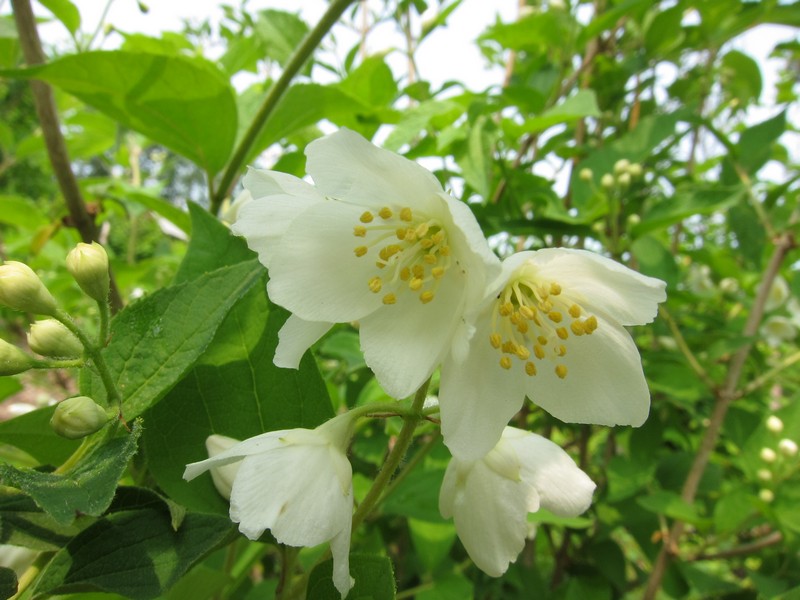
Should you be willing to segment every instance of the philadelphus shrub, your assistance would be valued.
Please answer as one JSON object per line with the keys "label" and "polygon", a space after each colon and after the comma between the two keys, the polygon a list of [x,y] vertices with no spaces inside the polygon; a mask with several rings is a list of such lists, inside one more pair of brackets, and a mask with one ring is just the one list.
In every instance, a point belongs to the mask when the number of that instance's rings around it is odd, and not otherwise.
{"label": "philadelphus shrub", "polygon": [[[561,448],[543,437],[506,426],[526,397],[565,422],[642,425],[649,412],[649,396],[638,351],[624,327],[652,322],[666,285],[587,251],[554,249],[518,253],[501,263],[492,253],[469,207],[445,193],[435,176],[409,160],[377,147],[351,131],[342,130],[308,144],[307,170],[315,185],[282,173],[250,170],[243,181],[249,198],[238,204],[232,231],[243,237],[269,271],[268,296],[292,313],[280,333],[274,361],[280,367],[296,368],[304,352],[336,323],[357,322],[365,361],[389,395],[403,399],[422,388],[435,369],[441,366],[440,413],[445,442],[452,454],[440,492],[440,512],[454,519],[457,532],[476,565],[492,576],[502,575],[524,546],[528,513],[544,508],[560,516],[577,516],[589,507],[595,485]],[[248,538],[258,539],[268,528],[280,543],[307,547],[329,541],[334,561],[333,583],[344,598],[352,587],[348,559],[353,507],[352,471],[346,455],[355,420],[370,409],[361,406],[313,430],[297,429],[269,432],[239,443],[228,438],[208,439],[209,459],[186,466],[186,480],[212,469],[219,492],[231,498],[230,516]]]}

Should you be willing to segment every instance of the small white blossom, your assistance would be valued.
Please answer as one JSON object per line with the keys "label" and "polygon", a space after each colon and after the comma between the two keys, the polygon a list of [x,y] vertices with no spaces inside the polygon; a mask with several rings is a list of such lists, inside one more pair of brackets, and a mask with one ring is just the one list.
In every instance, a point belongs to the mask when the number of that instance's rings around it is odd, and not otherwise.
{"label": "small white blossom", "polygon": [[485,456],[477,460],[463,461],[454,456],[447,468],[441,487],[439,505],[441,514],[446,518],[453,517],[457,533],[472,560],[481,570],[494,577],[502,575],[524,547],[525,539],[530,533],[526,515],[542,508],[561,516],[574,517],[584,512],[590,505],[595,485],[591,480],[560,447],[545,438],[523,430],[506,427],[497,445]]}
{"label": "small white blossom", "polygon": [[757,476],[759,480],[764,481],[771,481],[773,477],[772,471],[768,469],[759,469],[757,472]]}
{"label": "small white blossom", "polygon": [[766,421],[766,426],[768,430],[774,433],[779,433],[784,429],[784,424],[782,420],[778,416],[774,415],[770,415]]}
{"label": "small white blossom", "polygon": [[786,438],[780,440],[778,444],[778,448],[781,453],[785,456],[789,457],[793,457],[797,455],[798,451],[798,446],[796,442],[791,439]]}
{"label": "small white blossom", "polygon": [[183,479],[191,480],[209,469],[239,463],[230,494],[230,518],[239,525],[239,530],[250,539],[257,540],[268,528],[280,543],[292,546],[314,546],[329,541],[334,562],[333,583],[344,598],[354,584],[349,573],[349,549],[351,533],[353,501],[352,468],[345,454],[352,432],[352,419],[347,413],[331,420],[313,430],[299,429],[272,431],[243,441],[209,459],[187,465]]}
{"label": "small white blossom", "polygon": [[769,346],[778,347],[781,343],[792,340],[797,336],[797,329],[791,319],[778,315],[773,315],[766,319],[761,326],[760,332]]}
{"label": "small white blossom", "polygon": [[778,275],[773,281],[769,291],[765,305],[765,310],[770,311],[778,308],[784,304],[789,299],[790,295],[789,287],[785,279]]}
{"label": "small white blossom", "polygon": [[759,492],[759,497],[763,502],[768,503],[773,502],[775,497],[773,492],[768,489],[761,489]]}
{"label": "small white blossom", "polygon": [[650,400],[639,353],[625,326],[649,323],[657,314],[657,304],[665,299],[665,283],[640,274],[613,261],[587,251],[552,248],[533,252],[520,252],[503,261],[503,272],[474,318],[474,333],[464,354],[454,353],[443,363],[439,396],[444,439],[451,452],[463,460],[480,458],[495,445],[509,419],[520,409],[526,396],[561,421],[579,423],[641,425],[648,416]]}
{"label": "small white blossom", "polygon": [[399,155],[380,149],[352,131],[344,129],[309,144],[306,150],[308,171],[316,186],[282,173],[250,170],[243,183],[254,199],[243,206],[231,230],[244,237],[269,271],[268,294],[272,300],[293,313],[280,333],[275,365],[296,368],[303,353],[336,323],[358,321],[365,360],[389,395],[400,398],[411,395],[429,376],[451,348],[452,340],[463,325],[464,313],[482,298],[487,282],[493,280],[500,268],[468,206],[446,194],[433,174]]}
{"label": "small white blossom", "polygon": [[772,449],[768,447],[763,447],[759,454],[760,458],[765,462],[769,463],[773,463],[777,458],[776,452]]}

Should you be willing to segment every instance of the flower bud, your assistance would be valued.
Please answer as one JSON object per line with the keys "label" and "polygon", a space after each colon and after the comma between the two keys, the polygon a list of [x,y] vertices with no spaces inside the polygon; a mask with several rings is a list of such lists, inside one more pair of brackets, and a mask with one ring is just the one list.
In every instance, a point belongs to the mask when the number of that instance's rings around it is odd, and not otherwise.
{"label": "flower bud", "polygon": [[759,480],[766,482],[772,480],[773,474],[769,469],[759,469],[757,472],[757,476]]}
{"label": "flower bud", "polygon": [[774,494],[771,490],[767,489],[761,489],[759,492],[759,497],[762,501],[766,503],[770,503],[774,501]]}
{"label": "flower bud", "polygon": [[61,323],[53,318],[38,321],[31,325],[27,338],[30,348],[35,352],[43,356],[58,358],[79,358],[83,352],[83,346],[75,335]]}
{"label": "flower bud", "polygon": [[606,173],[601,178],[600,182],[602,187],[606,189],[610,189],[614,187],[615,181],[613,175]]}
{"label": "flower bud", "polygon": [[100,430],[110,419],[105,410],[87,396],[78,396],[63,400],[57,406],[50,422],[51,426],[58,435],[70,439],[79,439]]}
{"label": "flower bud", "polygon": [[58,307],[56,301],[35,273],[25,264],[14,261],[9,261],[0,266],[0,303],[15,310],[30,312],[35,314],[54,315]]}
{"label": "flower bud", "polygon": [[626,171],[630,174],[630,176],[634,178],[640,178],[643,172],[642,166],[638,163],[631,163]]}
{"label": "flower bud", "polygon": [[629,160],[623,158],[615,162],[613,169],[614,173],[615,174],[619,175],[627,172],[630,166]]}
{"label": "flower bud", "polygon": [[785,279],[778,275],[773,281],[769,291],[765,305],[765,310],[770,311],[780,307],[787,301],[791,294],[789,287]]}
{"label": "flower bud", "polygon": [[12,375],[23,372],[29,369],[33,366],[33,359],[17,347],[9,343],[4,340],[0,339],[0,376],[5,376]]}
{"label": "flower bud", "polygon": [[[242,461],[238,461],[226,465],[213,467],[209,468],[212,479],[214,485],[220,495],[227,500],[230,500],[233,483]],[[206,448],[210,459],[215,456],[239,443],[240,440],[217,434],[214,434],[206,438]]]}
{"label": "flower bud", "polygon": [[579,172],[579,177],[582,181],[586,182],[590,182],[593,178],[593,173],[592,169],[584,167]]}
{"label": "flower bud", "polygon": [[797,443],[793,440],[789,439],[781,439],[778,444],[778,448],[781,453],[785,456],[789,457],[793,457],[797,455],[798,451],[798,447]]}
{"label": "flower bud", "polygon": [[783,430],[784,426],[783,422],[780,418],[775,415],[770,415],[766,422],[766,426],[769,431],[775,433],[779,433]]}
{"label": "flower bud", "polygon": [[635,214],[630,214],[627,218],[626,222],[629,227],[634,227],[640,224],[641,222],[641,217],[637,214],[633,213]]}
{"label": "flower bud", "polygon": [[622,187],[626,187],[630,186],[631,182],[631,176],[628,172],[624,172],[617,175],[617,180],[618,184]]}
{"label": "flower bud", "polygon": [[736,293],[739,289],[739,284],[738,280],[732,277],[726,277],[721,279],[719,283],[719,287],[722,292],[730,294]]}
{"label": "flower bud", "polygon": [[66,264],[68,270],[84,292],[93,299],[99,302],[106,302],[108,298],[109,286],[108,256],[104,248],[95,241],[90,244],[80,243],[67,255]]}
{"label": "flower bud", "polygon": [[764,462],[771,463],[775,461],[777,457],[777,455],[773,449],[766,447],[761,449],[759,456]]}

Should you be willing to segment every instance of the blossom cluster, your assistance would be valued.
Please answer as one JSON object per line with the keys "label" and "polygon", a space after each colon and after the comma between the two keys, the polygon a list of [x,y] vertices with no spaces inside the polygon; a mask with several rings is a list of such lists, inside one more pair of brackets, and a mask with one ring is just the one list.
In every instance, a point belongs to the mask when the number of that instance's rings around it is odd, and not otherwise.
{"label": "blossom cluster", "polygon": [[[243,181],[251,198],[240,206],[231,230],[244,238],[269,271],[268,296],[292,313],[280,333],[274,361],[278,366],[296,369],[303,354],[335,324],[357,322],[364,359],[388,394],[399,399],[409,397],[440,368],[439,408],[444,442],[452,454],[440,491],[440,512],[454,520],[458,536],[476,565],[490,575],[501,576],[521,551],[528,533],[527,515],[542,508],[563,516],[577,516],[589,507],[595,485],[562,448],[541,436],[506,426],[527,399],[564,422],[639,426],[647,419],[650,401],[638,351],[625,327],[651,322],[665,296],[665,284],[589,251],[557,248],[519,252],[501,262],[492,251],[469,207],[446,193],[435,176],[417,164],[373,145],[352,131],[342,130],[308,144],[307,171],[315,185],[279,172],[250,170]],[[344,598],[352,585],[347,566],[353,503],[351,467],[346,457],[354,416],[345,413],[313,430],[299,429],[264,433],[186,467],[187,480],[207,470],[239,465],[220,488],[230,495],[231,517],[252,540],[269,528],[280,543],[309,546],[329,541],[334,559],[334,583]]]}

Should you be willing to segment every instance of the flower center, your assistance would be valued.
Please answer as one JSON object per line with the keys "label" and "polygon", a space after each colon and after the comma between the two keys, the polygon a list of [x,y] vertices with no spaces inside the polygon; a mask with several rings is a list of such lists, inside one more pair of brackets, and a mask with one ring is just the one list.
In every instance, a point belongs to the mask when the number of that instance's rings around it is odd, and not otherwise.
{"label": "flower center", "polygon": [[531,271],[532,267],[522,269],[517,276],[512,278],[499,295],[493,307],[492,322],[492,331],[488,342],[502,354],[499,363],[502,368],[511,370],[515,358],[522,362],[527,375],[534,376],[538,373],[537,364],[546,359],[555,362],[555,374],[562,379],[567,376],[567,367],[558,360],[567,355],[567,347],[571,338],[592,334],[598,327],[596,316],[586,315],[583,308],[562,295],[562,286],[554,281],[538,281]]}
{"label": "flower center", "polygon": [[375,213],[366,210],[360,217],[360,223],[353,228],[354,237],[363,238],[363,244],[355,247],[354,252],[357,257],[374,260],[377,271],[366,283],[370,291],[377,294],[383,293],[383,303],[387,305],[395,304],[399,293],[408,290],[418,295],[420,301],[425,305],[433,300],[442,278],[451,264],[447,233],[438,220],[429,217],[419,211],[413,212],[410,207],[393,208],[386,206]]}

